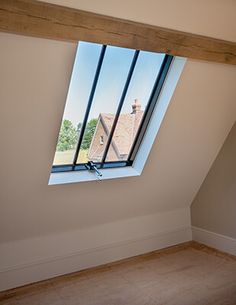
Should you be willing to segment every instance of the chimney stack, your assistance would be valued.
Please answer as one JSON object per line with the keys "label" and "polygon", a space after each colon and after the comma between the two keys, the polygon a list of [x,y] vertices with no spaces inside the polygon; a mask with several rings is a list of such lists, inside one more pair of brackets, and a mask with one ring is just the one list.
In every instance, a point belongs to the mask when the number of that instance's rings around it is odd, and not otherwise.
{"label": "chimney stack", "polygon": [[141,111],[141,104],[138,99],[135,99],[134,102],[134,104],[132,104],[132,110],[131,114],[136,114],[136,113]]}

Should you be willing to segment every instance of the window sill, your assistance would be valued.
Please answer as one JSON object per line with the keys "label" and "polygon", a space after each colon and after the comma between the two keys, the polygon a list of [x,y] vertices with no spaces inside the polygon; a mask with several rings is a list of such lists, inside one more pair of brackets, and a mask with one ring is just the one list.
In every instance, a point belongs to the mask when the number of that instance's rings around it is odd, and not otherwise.
{"label": "window sill", "polygon": [[130,166],[128,167],[117,168],[107,169],[102,169],[98,170],[102,173],[102,177],[99,179],[98,178],[95,173],[87,171],[76,171],[72,172],[56,173],[51,173],[49,181],[49,185],[53,185],[71,183],[81,182],[85,181],[104,180],[117,178],[121,178],[134,176],[138,176],[142,173],[140,173],[134,168]]}

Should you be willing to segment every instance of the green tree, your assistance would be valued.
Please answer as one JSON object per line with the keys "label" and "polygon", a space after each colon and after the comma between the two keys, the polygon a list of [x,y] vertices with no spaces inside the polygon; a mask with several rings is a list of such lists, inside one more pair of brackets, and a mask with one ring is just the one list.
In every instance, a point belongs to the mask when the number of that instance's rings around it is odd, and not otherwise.
{"label": "green tree", "polygon": [[59,135],[59,137],[57,145],[57,151],[63,151],[67,150],[74,149],[76,144],[78,140],[78,134],[76,129],[73,125],[71,121],[66,119],[64,120],[63,120]]}
{"label": "green tree", "polygon": [[98,120],[99,119],[91,119],[87,124],[84,135],[83,140],[81,146],[82,149],[85,150],[89,149],[91,143],[96,127]]}

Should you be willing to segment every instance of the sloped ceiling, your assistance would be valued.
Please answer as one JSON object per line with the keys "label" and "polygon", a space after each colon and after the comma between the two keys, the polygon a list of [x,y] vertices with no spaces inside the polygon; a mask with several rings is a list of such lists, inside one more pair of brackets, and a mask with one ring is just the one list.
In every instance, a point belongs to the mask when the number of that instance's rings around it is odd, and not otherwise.
{"label": "sloped ceiling", "polygon": [[[0,228],[0,241],[16,240],[68,230],[82,228],[126,218],[154,213],[160,211],[171,210],[190,205],[236,118],[235,86],[236,68],[233,66],[188,60],[142,176],[138,177],[98,182],[52,186],[47,185],[55,148],[56,141],[64,106],[76,45],[74,44],[0,33],[1,54],[0,59],[0,99],[1,105],[0,120],[1,156],[0,161],[1,201]],[[67,4],[109,15],[113,12],[119,17],[185,30],[232,40],[235,33],[229,26],[231,21],[233,1],[228,1],[224,8],[219,0],[216,5],[228,14],[224,24],[219,27],[216,18],[221,13],[213,9],[212,23],[204,33],[204,22],[210,24],[205,14],[201,16],[205,1],[191,1],[198,8],[198,12],[203,24],[194,17],[196,11],[191,9],[188,17],[185,5],[189,6],[188,1],[181,1],[181,5],[173,11],[169,1],[162,2],[162,9],[166,17],[169,10],[172,15],[176,12],[177,16],[168,24],[161,16],[161,7],[158,1],[149,1],[149,7],[146,1],[142,1],[142,7],[134,1],[115,2],[102,0],[98,2],[90,1],[64,1]],[[209,10],[210,4],[211,0],[205,7]],[[53,1],[62,4],[63,1]]]}
{"label": "sloped ceiling", "polygon": [[115,17],[169,28],[192,33],[209,36],[230,41],[236,41],[235,20],[236,16],[236,2],[233,0],[206,0],[145,0],[138,1],[134,0],[123,0],[119,1],[115,0],[101,0],[97,1],[89,0],[45,0],[45,2],[71,7]]}

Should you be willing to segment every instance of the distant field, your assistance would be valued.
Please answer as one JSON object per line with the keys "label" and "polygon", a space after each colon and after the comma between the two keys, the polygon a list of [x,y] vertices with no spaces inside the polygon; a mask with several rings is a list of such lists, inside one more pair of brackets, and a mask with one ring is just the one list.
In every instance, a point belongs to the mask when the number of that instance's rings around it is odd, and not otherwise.
{"label": "distant field", "polygon": [[[55,155],[53,165],[71,164],[73,161],[75,150],[69,150],[67,151],[57,151]],[[80,154],[80,158],[79,163],[84,163],[88,162],[87,153],[88,155],[88,150],[81,150]]]}

